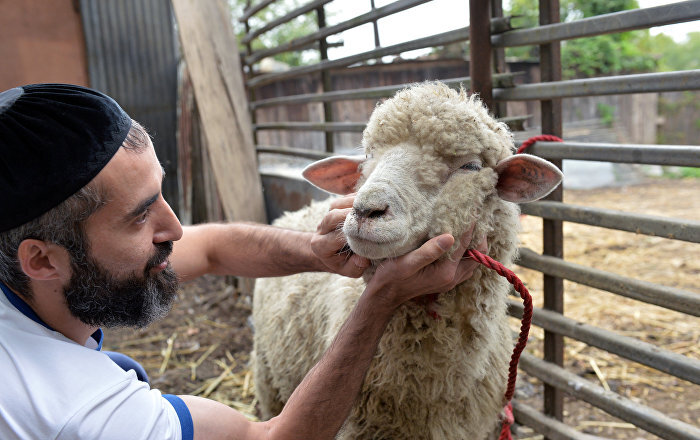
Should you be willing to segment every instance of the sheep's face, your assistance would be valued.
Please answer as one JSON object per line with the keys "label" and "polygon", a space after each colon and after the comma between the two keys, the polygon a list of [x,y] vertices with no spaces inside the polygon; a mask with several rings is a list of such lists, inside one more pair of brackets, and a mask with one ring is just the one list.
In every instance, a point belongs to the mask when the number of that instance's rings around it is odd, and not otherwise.
{"label": "sheep's face", "polygon": [[[352,212],[346,218],[343,229],[352,250],[359,255],[375,260],[400,256],[418,247],[428,239],[442,233],[450,233],[458,238],[473,224],[484,218],[483,208],[489,198],[499,197],[510,202],[532,201],[549,193],[561,181],[561,174],[556,167],[541,159],[526,155],[512,156],[513,142],[506,126],[494,120],[478,100],[456,92],[439,83],[429,83],[407,88],[375,109],[362,137],[366,158],[334,157],[309,165],[303,175],[315,185],[334,193],[345,194],[357,190]],[[488,228],[480,224],[473,240],[481,240]]]}
{"label": "sheep's face", "polygon": [[474,152],[455,156],[442,156],[433,148],[423,148],[407,143],[403,143],[390,148],[386,148],[369,156],[362,166],[362,175],[352,211],[345,220],[343,231],[352,250],[359,255],[375,260],[400,256],[418,247],[432,236],[445,232],[457,234],[467,230],[476,217],[476,212],[486,196],[495,192],[496,174],[493,170],[483,167],[482,159]]}

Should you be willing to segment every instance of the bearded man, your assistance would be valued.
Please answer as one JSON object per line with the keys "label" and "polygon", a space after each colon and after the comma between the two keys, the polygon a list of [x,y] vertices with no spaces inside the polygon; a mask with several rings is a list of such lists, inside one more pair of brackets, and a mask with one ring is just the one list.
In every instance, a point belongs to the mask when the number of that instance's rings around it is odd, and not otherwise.
{"label": "bearded man", "polygon": [[[421,295],[447,291],[472,275],[476,261],[439,259],[455,241],[449,234],[433,238],[420,248],[379,268],[330,348],[302,382],[278,417],[256,424],[222,403],[192,396],[163,395],[148,385],[143,369],[124,355],[101,353],[103,333],[100,327],[145,326],[166,314],[175,300],[178,283],[209,273],[253,277],[286,275],[304,271],[329,271],[358,278],[369,264],[366,259],[339,253],[346,243],[338,229],[352,206],[353,197],[337,199],[315,234],[277,229],[269,226],[233,223],[182,227],[160,192],[164,174],[147,133],[107,95],[79,86],[60,84],[36,84],[0,92],[0,281],[0,370],[3,376],[0,397],[0,439],[332,439],[351,409],[384,328],[399,304]],[[471,237],[464,235],[456,255],[463,255]]]}

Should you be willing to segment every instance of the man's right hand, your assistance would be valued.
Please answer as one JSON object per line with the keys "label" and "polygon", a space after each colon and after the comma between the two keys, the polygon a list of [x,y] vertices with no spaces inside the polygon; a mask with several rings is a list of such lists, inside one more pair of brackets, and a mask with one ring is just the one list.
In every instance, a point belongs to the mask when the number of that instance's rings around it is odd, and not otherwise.
{"label": "man's right hand", "polygon": [[[460,239],[460,243],[450,258],[440,259],[454,244],[454,237],[449,234],[444,234],[433,238],[414,251],[398,258],[384,261],[379,267],[367,286],[367,290],[381,297],[387,306],[394,308],[411,299],[426,294],[447,292],[471,277],[479,263],[465,255],[469,243],[471,243],[474,225]],[[476,248],[483,253],[487,252],[487,242],[485,237]]]}

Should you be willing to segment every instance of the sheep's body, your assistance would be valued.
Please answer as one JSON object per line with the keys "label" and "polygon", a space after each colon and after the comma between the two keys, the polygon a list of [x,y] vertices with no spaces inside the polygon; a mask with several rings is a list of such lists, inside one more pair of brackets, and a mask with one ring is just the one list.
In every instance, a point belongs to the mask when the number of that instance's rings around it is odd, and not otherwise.
{"label": "sheep's body", "polygon": [[[487,236],[490,256],[506,265],[511,264],[517,250],[518,206],[500,199],[496,190],[496,163],[512,155],[513,141],[506,128],[492,119],[478,101],[457,93],[440,84],[426,84],[405,90],[375,110],[362,139],[370,160],[364,165],[354,208],[390,205],[382,221],[358,220],[354,213],[347,217],[344,230],[354,251],[380,264],[381,259],[413,250],[429,238],[448,231],[457,237],[475,223],[473,246]],[[337,437],[341,439],[482,439],[494,430],[503,407],[509,357],[513,346],[505,312],[509,283],[490,269],[480,267],[471,278],[431,303],[410,302],[400,307],[384,333],[354,409]],[[258,280],[254,298],[255,345],[254,372],[256,391],[265,419],[277,414],[298,384],[326,350],[365,288],[365,281],[323,273],[306,273],[285,277]],[[317,202],[300,211],[286,214],[274,224],[291,229],[314,231],[328,209],[328,202]],[[483,167],[477,171],[463,171],[462,162],[476,158]],[[367,236],[381,245],[367,245]],[[433,319],[427,309],[440,316]],[[392,166],[400,171],[391,175]]]}
{"label": "sheep's body", "polygon": [[[409,303],[399,309],[383,335],[375,358],[365,380],[359,401],[337,439],[481,439],[494,428],[503,405],[509,356],[512,348],[505,312],[505,298],[508,290],[507,281],[492,270],[479,268],[470,280],[451,292],[442,295],[433,307],[441,319],[431,318],[421,304]],[[305,273],[286,277],[258,280],[254,296],[255,344],[254,373],[256,392],[265,419],[276,415],[299,383],[328,347],[365,287],[364,280],[323,273]],[[314,230],[328,209],[328,203],[321,202],[299,212],[288,214],[277,222],[278,226],[310,231]],[[512,251],[501,252],[500,261],[511,261]],[[502,224],[508,231],[515,230],[516,225],[512,221]],[[516,215],[515,209],[510,207],[503,214]],[[490,243],[498,242],[493,235]]]}

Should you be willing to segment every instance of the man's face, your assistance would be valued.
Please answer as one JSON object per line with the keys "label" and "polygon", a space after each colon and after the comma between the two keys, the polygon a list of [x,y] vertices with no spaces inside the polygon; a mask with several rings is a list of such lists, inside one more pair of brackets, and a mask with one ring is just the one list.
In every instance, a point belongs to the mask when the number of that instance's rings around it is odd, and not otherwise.
{"label": "man's face", "polygon": [[122,279],[115,277],[108,269],[97,262],[90,254],[81,258],[77,255],[71,254],[71,263],[72,275],[69,283],[64,290],[68,307],[73,315],[88,325],[110,327],[143,327],[165,316],[170,309],[176,294],[178,283],[177,276],[169,266],[163,270],[156,272],[151,271],[168,257],[172,250],[172,241],[156,244],[156,250],[152,258],[147,263],[142,276],[130,275]]}
{"label": "man's face", "polygon": [[72,277],[65,289],[68,306],[74,316],[87,324],[95,326],[143,326],[165,315],[171,306],[177,287],[177,278],[168,261],[174,241],[182,236],[182,227],[161,194],[163,172],[150,142],[148,148],[139,153],[120,149],[94,181],[107,196],[106,204],[84,222],[89,251],[72,253],[71,258]]}

